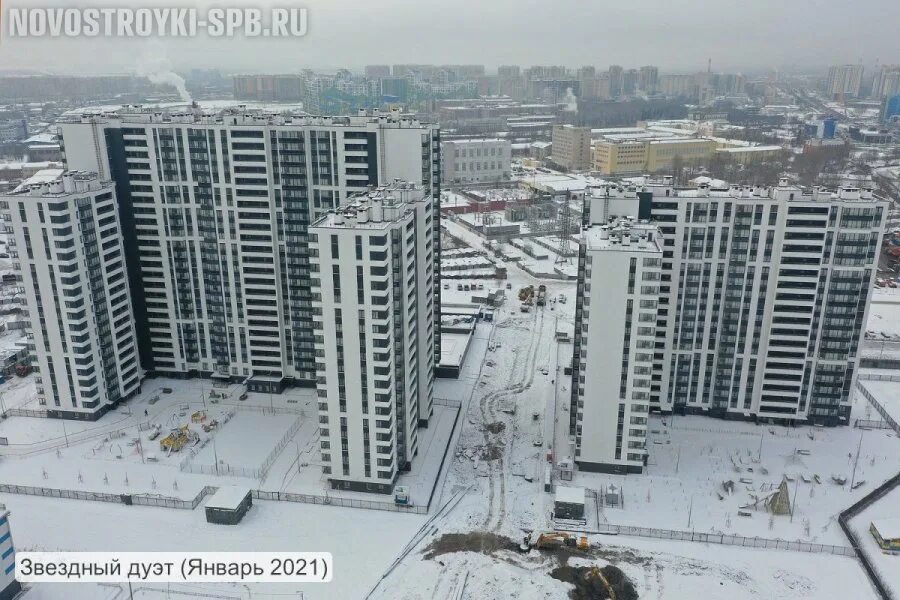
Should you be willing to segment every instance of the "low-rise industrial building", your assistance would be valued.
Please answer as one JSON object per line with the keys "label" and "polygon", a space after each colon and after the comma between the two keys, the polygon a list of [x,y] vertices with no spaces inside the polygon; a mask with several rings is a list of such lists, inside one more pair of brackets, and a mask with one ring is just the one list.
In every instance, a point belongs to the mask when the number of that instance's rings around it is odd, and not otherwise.
{"label": "low-rise industrial building", "polygon": [[512,147],[509,141],[498,139],[462,139],[442,141],[442,181],[449,184],[464,184],[498,182],[510,179]]}
{"label": "low-rise industrial building", "polygon": [[870,526],[870,532],[879,546],[885,553],[892,554],[900,554],[900,518],[874,520]]}
{"label": "low-rise industrial building", "polygon": [[207,522],[217,524],[235,525],[239,523],[252,505],[252,494],[250,488],[235,486],[221,486],[206,503],[205,510]]}

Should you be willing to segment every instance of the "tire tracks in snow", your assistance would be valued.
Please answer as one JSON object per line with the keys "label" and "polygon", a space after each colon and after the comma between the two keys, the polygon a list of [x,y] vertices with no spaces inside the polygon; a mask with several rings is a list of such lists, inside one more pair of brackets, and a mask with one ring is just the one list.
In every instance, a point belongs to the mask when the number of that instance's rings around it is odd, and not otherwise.
{"label": "tire tracks in snow", "polygon": [[[492,434],[487,426],[498,421],[498,411],[502,402],[508,398],[522,393],[530,388],[534,380],[534,374],[544,326],[544,310],[537,310],[533,313],[532,328],[525,328],[531,332],[526,352],[517,352],[510,370],[509,381],[505,387],[491,392],[482,397],[480,404],[483,422],[484,447],[489,453],[494,447],[494,435],[502,442],[498,459],[488,461],[490,475],[488,483],[489,487],[488,509],[481,527],[483,530],[498,531],[502,525],[506,515],[506,501],[507,475],[505,467],[511,439],[511,435],[505,435],[506,420],[500,420],[504,425],[504,431]],[[521,374],[517,377],[518,367],[522,368]],[[521,327],[513,326],[516,330]]]}

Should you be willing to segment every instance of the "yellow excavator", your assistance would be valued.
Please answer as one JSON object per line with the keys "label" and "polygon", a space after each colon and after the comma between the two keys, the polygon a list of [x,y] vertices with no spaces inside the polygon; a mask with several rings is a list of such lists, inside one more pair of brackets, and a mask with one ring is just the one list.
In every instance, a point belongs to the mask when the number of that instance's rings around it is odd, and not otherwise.
{"label": "yellow excavator", "polygon": [[587,536],[577,536],[566,532],[548,531],[539,532],[535,531],[524,536],[523,542],[520,546],[520,551],[527,552],[533,548],[538,549],[547,549],[556,548],[564,546],[569,547],[576,548],[580,550],[589,550],[590,546]]}

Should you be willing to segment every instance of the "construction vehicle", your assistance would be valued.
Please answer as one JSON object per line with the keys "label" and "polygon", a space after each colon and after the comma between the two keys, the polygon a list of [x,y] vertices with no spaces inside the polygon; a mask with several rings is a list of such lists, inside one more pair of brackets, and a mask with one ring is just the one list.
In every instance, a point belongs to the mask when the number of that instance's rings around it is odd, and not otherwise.
{"label": "construction vehicle", "polygon": [[530,285],[519,290],[518,296],[519,300],[523,302],[529,301],[533,299],[534,293],[534,287]]}
{"label": "construction vehicle", "polygon": [[538,286],[537,298],[536,302],[537,306],[545,306],[546,300],[546,287],[543,283]]}
{"label": "construction vehicle", "polygon": [[585,579],[590,580],[592,579],[599,580],[607,591],[607,597],[611,600],[617,600],[617,596],[614,588],[610,582],[599,567],[593,566],[585,576]]}
{"label": "construction vehicle", "polygon": [[527,552],[532,549],[549,549],[563,547],[577,548],[579,550],[589,550],[590,546],[587,536],[577,536],[566,532],[548,531],[539,532],[539,531],[528,533],[524,538],[523,542],[520,546],[520,551]]}

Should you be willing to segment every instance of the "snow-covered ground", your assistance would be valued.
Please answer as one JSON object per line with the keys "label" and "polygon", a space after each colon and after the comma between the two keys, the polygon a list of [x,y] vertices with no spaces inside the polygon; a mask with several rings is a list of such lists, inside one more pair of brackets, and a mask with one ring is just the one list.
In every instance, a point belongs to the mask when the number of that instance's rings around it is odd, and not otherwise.
{"label": "snow-covered ground", "polygon": [[[613,485],[620,487],[624,496],[624,508],[600,508],[599,521],[616,524],[802,541],[845,546],[849,544],[837,524],[836,515],[900,470],[900,441],[891,430],[862,430],[850,428],[780,427],[694,417],[658,417],[651,417],[648,436],[649,464],[643,475],[617,476],[577,472],[572,484],[594,490]],[[761,500],[776,491],[783,477],[787,478],[788,493],[794,504],[794,516],[770,517]],[[722,484],[733,481],[734,491],[727,493]],[[862,412],[863,398],[857,397],[855,408]],[[842,484],[835,483],[831,476],[847,480]],[[752,516],[738,516],[742,507]],[[851,482],[863,484],[851,491]]]}
{"label": "snow-covered ground", "polygon": [[[574,321],[575,282],[540,280],[507,261],[510,289],[491,323],[479,323],[459,379],[436,381],[436,397],[462,402],[462,412],[429,516],[259,501],[238,527],[207,525],[203,512],[5,495],[0,498],[12,511],[13,534],[19,549],[102,550],[257,550],[332,551],[336,572],[333,584],[300,586],[306,598],[362,598],[377,584],[374,599],[474,598],[567,598],[571,586],[550,576],[562,555],[531,553],[525,556],[512,549],[522,538],[523,529],[548,529],[552,496],[542,489],[547,450],[554,449],[558,459],[565,449],[569,378],[561,372],[571,357],[572,345],[553,339],[560,324]],[[900,442],[891,431],[760,426],[697,417],[653,420],[648,474],[619,477],[577,474],[573,484],[596,489],[611,482],[624,488],[625,508],[602,510],[600,518],[611,523],[737,533],[847,545],[836,525],[836,514],[900,468]],[[570,567],[616,565],[631,579],[641,599],[690,600],[697,598],[726,598],[732,600],[876,598],[860,566],[853,558],[638,538],[591,536],[592,553],[568,558]],[[150,405],[153,381],[128,414],[116,410],[96,423],[73,423],[15,418],[0,424],[0,434],[11,441],[0,463],[0,481],[63,482],[66,487],[137,491],[157,484],[157,493],[191,498],[202,486],[249,480],[181,472],[173,459],[145,465],[137,448],[126,443],[143,421],[173,423],[202,407],[203,382],[172,382],[175,392]],[[325,487],[318,464],[314,390],[292,390],[280,397],[252,393],[246,403],[259,408],[241,411],[234,392],[215,409],[236,409],[234,420],[215,433],[217,457],[253,464],[279,441],[266,419],[250,426],[266,406],[287,424],[300,417],[302,427],[277,457],[264,482],[264,489],[296,491]],[[180,598],[192,590],[233,599],[295,597],[298,586],[255,585],[251,587],[206,585],[190,590],[135,590],[135,598]],[[779,516],[772,525],[765,512],[739,518],[735,511],[755,494],[760,495],[785,475],[791,478],[790,496],[798,498],[793,519]],[[98,586],[72,587],[39,586],[29,600],[112,599],[116,591]],[[548,306],[522,313],[515,295],[521,287],[546,283]],[[441,430],[448,436],[451,413],[443,413],[421,438],[427,456],[440,446]],[[475,233],[453,222],[446,224],[452,234],[480,250],[483,240]],[[446,554],[426,555],[428,548],[442,548],[452,533],[467,541]],[[851,476],[854,462],[859,490],[832,483],[831,476]],[[121,460],[110,449],[119,438],[103,440],[117,430],[126,430]],[[717,493],[726,478],[735,481],[736,491],[720,500]],[[243,456],[239,446],[250,435],[255,445]],[[107,456],[87,457],[102,442]],[[862,435],[858,462],[854,455]]]}
{"label": "snow-covered ground", "polygon": [[[425,516],[279,502],[256,501],[239,526],[214,525],[206,522],[203,510],[178,510],[7,495],[1,499],[11,512],[12,533],[18,550],[65,551],[137,551],[153,549],[159,551],[324,551],[333,553],[336,575],[330,584],[251,584],[253,598],[276,598],[272,594],[289,594],[281,598],[298,598],[292,592],[302,589],[307,599],[362,598],[405,544],[421,526]],[[69,600],[86,587],[84,599],[101,600],[100,588],[86,584],[49,586],[35,598],[42,600]],[[245,599],[251,596],[239,585],[218,586],[205,583],[194,590],[209,593],[221,591],[230,596]],[[166,599],[163,585],[162,592],[145,598]]]}
{"label": "snow-covered ground", "polygon": [[869,530],[872,521],[883,519],[900,519],[900,488],[896,488],[853,518],[850,522],[850,526],[861,542],[862,549],[870,560],[886,585],[890,587],[895,597],[900,597],[900,555],[891,555],[883,553],[875,541]]}
{"label": "snow-covered ground", "polygon": [[[590,541],[601,546],[593,559],[571,558],[568,564],[598,566],[612,564],[621,569],[632,582],[640,600],[694,600],[702,598],[729,600],[833,600],[847,598],[855,600],[877,600],[877,595],[857,562],[849,558],[674,542],[597,536]],[[550,574],[559,563],[546,555],[522,555],[505,550],[488,555],[473,551],[445,554],[432,560],[424,559],[421,551],[409,556],[406,563],[383,582],[372,598],[380,600],[421,600],[435,598],[516,598],[522,600],[565,600],[573,586],[554,579]]]}

